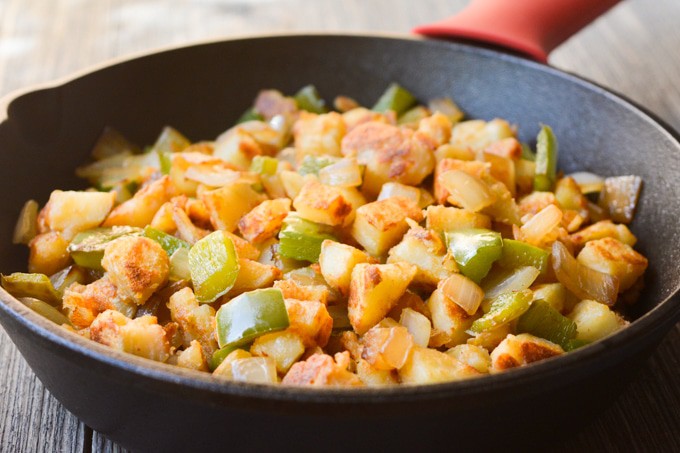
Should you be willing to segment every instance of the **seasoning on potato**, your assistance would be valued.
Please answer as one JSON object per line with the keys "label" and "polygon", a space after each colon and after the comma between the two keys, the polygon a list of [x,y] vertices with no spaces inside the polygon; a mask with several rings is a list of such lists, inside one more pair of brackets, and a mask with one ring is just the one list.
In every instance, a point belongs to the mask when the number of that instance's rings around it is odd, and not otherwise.
{"label": "seasoning on potato", "polygon": [[549,125],[537,125],[535,144],[519,142],[516,126],[502,119],[467,119],[453,100],[444,97],[421,104],[404,88],[393,83],[370,109],[338,96],[332,112],[311,84],[292,97],[275,90],[263,90],[240,120],[213,141],[192,142],[177,130],[165,127],[154,144],[143,151],[107,128],[92,149],[93,162],[75,171],[92,185],[85,191],[53,191],[44,207],[29,199],[17,223],[14,240],[29,247],[28,273],[2,275],[2,287],[38,313],[80,335],[120,351],[231,380],[259,383],[322,387],[414,385],[474,378],[558,356],[610,335],[628,324],[616,309],[640,292],[648,260],[633,248],[637,239],[626,225],[631,221],[643,182],[636,176],[563,175],[557,170],[558,139]]}

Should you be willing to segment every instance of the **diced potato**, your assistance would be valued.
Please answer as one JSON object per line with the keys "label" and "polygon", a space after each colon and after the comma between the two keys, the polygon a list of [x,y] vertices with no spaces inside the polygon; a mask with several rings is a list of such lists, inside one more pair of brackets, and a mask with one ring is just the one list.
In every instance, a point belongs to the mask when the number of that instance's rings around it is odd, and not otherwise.
{"label": "diced potato", "polygon": [[399,262],[397,263],[380,265],[362,263],[355,266],[352,272],[348,304],[348,313],[351,325],[358,334],[362,335],[386,316],[406,290],[417,271],[416,267],[407,263]]}
{"label": "diced potato", "polygon": [[387,199],[366,204],[357,209],[356,217],[351,230],[352,235],[365,249],[369,253],[374,256],[379,256],[384,254],[393,246],[397,244],[409,227],[405,219],[410,218],[418,222],[422,220],[423,215],[417,204],[409,199],[401,197],[392,197]]}
{"label": "diced potato", "polygon": [[463,147],[467,147],[475,151],[481,151],[487,148],[497,141],[514,136],[515,132],[510,124],[506,121],[502,119],[494,119],[488,122],[481,120],[469,120],[458,123],[454,126],[450,143],[455,146]]}
{"label": "diced potato", "polygon": [[238,257],[243,259],[254,260],[258,260],[260,256],[260,251],[252,244],[246,240],[240,237],[235,234],[228,232],[224,232],[225,235],[231,239],[234,244]]}
{"label": "diced potato", "polygon": [[565,307],[568,302],[568,290],[560,283],[547,283],[533,286],[530,288],[533,292],[533,300],[542,300],[548,303],[553,308],[561,313],[565,313]]}
{"label": "diced potato", "polygon": [[484,149],[484,153],[493,154],[502,157],[514,160],[520,160],[522,153],[522,145],[515,137],[508,137],[495,142]]}
{"label": "diced potato", "polygon": [[398,325],[394,327],[384,327],[374,326],[362,336],[361,341],[363,347],[362,354],[362,358],[369,362],[373,367],[379,370],[389,370],[401,368],[407,360],[413,346],[413,338],[406,327]]}
{"label": "diced potato", "polygon": [[275,360],[277,372],[284,375],[290,368],[303,354],[305,350],[305,346],[300,336],[293,332],[287,331],[275,332],[261,336],[256,339],[250,349],[251,354],[262,357],[270,357]]}
{"label": "diced potato", "polygon": [[153,360],[163,362],[169,358],[170,347],[165,335],[165,330],[157,322],[156,317],[147,315],[131,320],[115,310],[107,310],[97,316],[90,326],[90,339],[118,350],[126,352]]}
{"label": "diced potato", "polygon": [[349,292],[352,270],[358,263],[370,263],[376,261],[362,251],[349,245],[329,240],[324,240],[321,247],[321,252],[319,258],[320,271],[327,283],[340,291],[343,295],[347,295]]}
{"label": "diced potato", "polygon": [[290,210],[291,202],[287,197],[273,200],[265,200],[240,219],[238,223],[238,227],[240,232],[245,239],[253,243],[259,243],[276,236],[283,223],[283,221]]}
{"label": "diced potato", "polygon": [[253,357],[249,352],[242,349],[236,349],[227,355],[227,356],[213,372],[213,376],[230,380],[233,379],[232,367],[234,362],[237,360]]}
{"label": "diced potato", "polygon": [[189,196],[195,196],[198,185],[197,181],[190,179],[186,177],[187,170],[192,167],[208,163],[223,162],[213,157],[200,152],[180,152],[172,154],[172,161],[168,176],[173,186],[177,192]]}
{"label": "diced potato", "polygon": [[419,122],[417,132],[431,142],[432,149],[435,149],[442,145],[448,143],[451,137],[452,123],[450,119],[445,115],[436,111],[435,113],[423,119]]}
{"label": "diced potato", "polygon": [[513,198],[516,192],[516,179],[514,162],[510,158],[501,156],[491,153],[483,152],[484,161],[490,164],[490,175],[505,185],[505,186],[510,193]]}
{"label": "diced potato", "polygon": [[460,344],[446,351],[446,353],[457,359],[457,360],[474,368],[481,373],[488,373],[491,366],[491,359],[487,350],[482,347],[469,344]]}
{"label": "diced potato", "polygon": [[431,314],[427,305],[419,295],[407,289],[394,306],[388,313],[389,317],[395,320],[401,319],[402,313],[407,308],[424,315],[427,319],[431,319]]}
{"label": "diced potato", "polygon": [[164,203],[158,210],[154,215],[149,225],[151,227],[169,234],[172,234],[176,231],[177,227],[173,219],[173,214],[174,204],[170,201]]}
{"label": "diced potato", "polygon": [[533,186],[535,174],[535,169],[536,165],[534,161],[524,159],[514,160],[515,168],[515,176],[518,192],[521,194],[525,194],[529,193],[533,190]]}
{"label": "diced potato", "polygon": [[265,384],[274,384],[278,383],[277,373],[275,360],[269,357],[248,357],[250,358],[237,359],[232,362],[232,367],[231,371],[233,380],[238,381]]}
{"label": "diced potato", "polygon": [[304,176],[294,171],[284,170],[280,173],[281,182],[287,197],[291,199],[295,199],[296,198],[307,181],[315,179],[315,176],[311,174]]}
{"label": "diced potato", "polygon": [[167,305],[170,310],[172,320],[180,325],[185,347],[189,347],[192,341],[196,340],[200,343],[204,357],[209,358],[217,349],[217,342],[215,338],[215,309],[209,305],[199,305],[199,304],[190,288],[184,288],[172,295]]}
{"label": "diced potato", "polygon": [[352,212],[352,205],[344,198],[341,189],[323,184],[313,179],[306,182],[293,202],[293,205],[300,216],[308,220],[318,223],[334,226],[343,224],[346,217]]}
{"label": "diced potato", "polygon": [[243,258],[239,258],[239,269],[238,274],[233,286],[227,294],[227,297],[233,297],[244,292],[250,291],[261,288],[270,287],[278,279],[282,277],[282,271],[274,266],[260,263],[256,261]]}
{"label": "diced potato", "polygon": [[362,188],[365,194],[372,198],[377,196],[383,184],[390,181],[394,181],[412,185],[418,185],[431,173],[435,163],[431,141],[406,128],[400,128],[375,121],[370,121],[357,126],[348,133],[342,140],[342,155],[356,157],[359,163],[365,165],[364,183]]}
{"label": "diced potato", "polygon": [[598,302],[591,300],[584,300],[575,305],[573,311],[567,316],[577,324],[577,339],[588,341],[596,341],[605,337],[625,327],[628,324],[621,317],[607,306]]}
{"label": "diced potato", "polygon": [[377,122],[387,124],[396,125],[397,121],[396,114],[392,111],[388,111],[383,113],[370,110],[364,107],[359,106],[343,113],[343,121],[345,122],[348,133],[358,126],[370,122]]}
{"label": "diced potato", "polygon": [[107,245],[101,262],[109,277],[118,290],[119,294],[139,305],[143,304],[151,295],[167,281],[169,272],[169,259],[167,254],[158,243],[148,238],[140,236],[124,236],[113,241]]}
{"label": "diced potato", "polygon": [[481,332],[475,337],[470,338],[467,340],[467,344],[481,347],[489,351],[491,351],[499,345],[512,331],[511,323],[505,323],[495,328]]}
{"label": "diced potato", "polygon": [[565,352],[560,346],[549,341],[529,334],[524,333],[516,336],[509,334],[490,354],[492,365],[490,372],[498,372],[560,355]]}
{"label": "diced potato", "polygon": [[29,248],[28,271],[31,273],[41,273],[49,276],[68,266],[70,260],[70,256],[67,250],[69,243],[58,231],[53,231],[35,236],[28,244]]}
{"label": "diced potato", "polygon": [[519,199],[518,205],[521,215],[531,214],[534,215],[548,206],[553,205],[557,206],[557,201],[554,194],[551,192],[544,192],[536,191]]}
{"label": "diced potato", "polygon": [[176,227],[176,236],[192,245],[199,241],[201,239],[209,234],[209,231],[196,227],[191,220],[183,208],[173,205],[171,213],[173,222]]}
{"label": "diced potato", "polygon": [[457,272],[458,268],[454,259],[447,251],[446,247],[438,234],[432,231],[413,224],[400,243],[390,249],[387,263],[406,262],[414,265],[419,269],[414,278],[413,283],[426,287],[435,288],[439,281],[445,279],[453,273]]}
{"label": "diced potato", "polygon": [[252,135],[242,127],[236,126],[236,127],[224,133],[216,140],[213,155],[241,169],[245,170],[249,168],[252,160],[254,156],[265,154],[262,148]]}
{"label": "diced potato", "polygon": [[107,276],[87,285],[82,285],[78,283],[73,283],[64,291],[63,302],[63,306],[67,313],[69,320],[74,327],[82,329],[88,327],[99,314],[109,309],[121,312],[124,316],[133,317],[136,312],[136,304],[120,296],[116,287]]}
{"label": "diced potato", "polygon": [[589,241],[611,237],[631,247],[633,247],[637,241],[635,237],[625,224],[615,224],[610,220],[602,220],[586,227],[579,231],[570,235],[570,239],[575,246],[580,247]]}
{"label": "diced potato", "polygon": [[201,193],[199,199],[201,199],[210,213],[210,217],[213,227],[217,230],[222,230],[233,232],[236,228],[241,217],[246,214],[266,199],[266,196],[255,191],[250,184],[243,182],[237,182],[221,188]]}
{"label": "diced potato", "polygon": [[283,379],[281,384],[288,385],[297,385],[328,386],[332,387],[339,386],[363,386],[361,380],[354,374],[338,363],[329,355],[316,353],[306,360],[295,363]]}
{"label": "diced potato", "polygon": [[450,144],[445,144],[438,147],[435,151],[435,158],[437,163],[444,159],[450,158],[455,159],[469,161],[475,160],[476,156],[475,152],[470,149],[466,147],[454,146]]}
{"label": "diced potato", "polygon": [[328,311],[323,303],[314,301],[302,301],[294,299],[285,299],[285,303],[288,314],[290,324],[288,330],[299,335],[303,342],[306,348],[311,348],[316,346],[323,347],[327,344],[333,327],[333,320]]}
{"label": "diced potato", "polygon": [[175,194],[175,189],[167,175],[143,187],[130,199],[119,205],[113,209],[104,222],[103,226],[125,225],[143,227],[151,223],[156,213],[164,203],[168,202]]}
{"label": "diced potato", "polygon": [[432,315],[432,322],[434,329],[446,335],[449,340],[445,343],[450,346],[463,343],[470,337],[466,332],[470,327],[476,317],[468,315],[457,303],[445,296],[441,283],[438,288],[432,293],[427,303]]}
{"label": "diced potato", "polygon": [[484,214],[454,207],[446,207],[439,205],[428,206],[426,213],[426,227],[441,233],[463,229],[478,228],[491,229],[491,221],[490,217]]}
{"label": "diced potato", "polygon": [[368,386],[386,386],[399,384],[396,376],[392,370],[380,370],[374,367],[367,361],[363,359],[359,359],[356,366],[356,374],[363,383]]}
{"label": "diced potato", "polygon": [[461,380],[477,376],[480,374],[476,369],[457,360],[451,356],[436,350],[414,346],[409,359],[406,363],[399,371],[399,375],[403,384],[425,384]]}
{"label": "diced potato", "polygon": [[293,129],[295,144],[297,162],[301,162],[306,155],[324,155],[341,156],[341,141],[346,132],[346,127],[341,114],[334,112],[319,115],[305,111],[301,111]]}
{"label": "diced potato", "polygon": [[177,360],[177,366],[198,371],[208,371],[208,366],[207,361],[203,354],[201,346],[199,342],[195,340],[193,340],[188,348],[183,351],[179,352]]}
{"label": "diced potato", "polygon": [[48,202],[43,209],[40,216],[44,218],[45,223],[49,230],[61,232],[65,240],[70,240],[78,233],[99,226],[106,218],[113,206],[115,194],[105,192],[88,192],[55,190],[51,194]]}
{"label": "diced potato", "polygon": [[595,270],[617,277],[619,281],[619,291],[622,292],[632,287],[635,282],[644,274],[648,264],[648,260],[642,255],[634,250],[629,246],[614,238],[606,237],[606,238],[594,240],[587,242],[577,257],[578,262]]}
{"label": "diced potato", "polygon": [[327,286],[323,285],[303,285],[292,279],[280,280],[274,282],[273,287],[280,289],[285,299],[295,299],[305,301],[307,300],[320,302],[327,306],[330,292]]}
{"label": "diced potato", "polygon": [[126,352],[160,362],[164,362],[169,358],[170,346],[163,327],[157,324],[157,318],[154,316],[146,315],[141,317],[131,320],[121,328],[123,350]]}

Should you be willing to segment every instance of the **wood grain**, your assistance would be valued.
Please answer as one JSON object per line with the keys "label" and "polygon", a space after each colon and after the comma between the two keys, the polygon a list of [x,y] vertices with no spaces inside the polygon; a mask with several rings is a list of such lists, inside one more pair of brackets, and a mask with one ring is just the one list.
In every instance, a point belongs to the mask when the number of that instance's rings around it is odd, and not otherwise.
{"label": "wood grain", "polygon": [[[458,11],[466,4],[466,0],[256,0],[96,0],[0,0],[0,96],[19,88],[49,81],[113,58],[168,46],[246,34],[318,31],[360,32],[364,31],[407,32],[415,25],[435,20]],[[680,131],[680,84],[676,82],[680,73],[680,3],[676,0],[629,0],[619,5],[555,51],[549,61],[556,67],[583,76],[614,90],[645,106]],[[589,427],[565,445],[556,446],[556,451],[680,451],[680,327],[676,326],[636,379],[618,401]],[[33,452],[71,451],[114,452],[125,451],[99,434],[88,429],[49,395],[28,368],[4,332],[0,329],[0,451]]]}

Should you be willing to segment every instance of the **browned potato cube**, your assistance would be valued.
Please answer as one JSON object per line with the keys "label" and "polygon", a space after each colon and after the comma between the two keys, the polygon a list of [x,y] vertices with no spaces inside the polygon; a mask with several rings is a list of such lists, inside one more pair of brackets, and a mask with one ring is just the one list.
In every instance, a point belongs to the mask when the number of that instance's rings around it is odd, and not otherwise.
{"label": "browned potato cube", "polygon": [[265,200],[240,219],[238,223],[238,227],[240,232],[245,239],[254,243],[259,243],[276,236],[283,223],[283,221],[290,210],[291,200],[287,198],[281,198],[273,200]]}
{"label": "browned potato cube", "polygon": [[636,281],[639,277],[643,275],[648,265],[648,261],[644,256],[637,252],[631,247],[613,238],[608,237],[587,242],[577,257],[580,263],[598,271],[617,277],[619,281],[619,291],[622,292],[630,288]]}
{"label": "browned potato cube", "polygon": [[343,196],[343,192],[338,188],[323,184],[314,179],[306,182],[293,202],[293,205],[300,216],[308,220],[322,224],[334,226],[343,224],[346,218],[352,211],[352,204]]}
{"label": "browned potato cube", "polygon": [[30,255],[29,253],[28,268],[29,272],[34,273],[42,273],[49,276],[66,267],[70,261],[70,256],[67,250],[69,243],[59,232],[54,231],[35,236],[29,243]]}
{"label": "browned potato cube", "polygon": [[235,230],[241,217],[246,214],[260,203],[266,200],[266,196],[255,191],[249,183],[243,182],[236,182],[214,190],[208,191],[200,193],[200,198],[204,203],[210,214],[211,221],[214,228],[231,232]]}
{"label": "browned potato cube", "polygon": [[309,348],[317,346],[324,347],[328,342],[332,330],[333,320],[327,310],[325,305],[320,302],[312,301],[303,301],[292,299],[286,299],[285,301],[290,323],[288,330],[297,334],[301,337],[305,347]]}
{"label": "browned potato cube", "polygon": [[349,292],[352,269],[359,263],[368,263],[376,261],[364,252],[356,248],[346,244],[329,240],[325,240],[322,244],[319,260],[320,270],[324,278],[329,285],[339,290],[343,295],[347,295]]}

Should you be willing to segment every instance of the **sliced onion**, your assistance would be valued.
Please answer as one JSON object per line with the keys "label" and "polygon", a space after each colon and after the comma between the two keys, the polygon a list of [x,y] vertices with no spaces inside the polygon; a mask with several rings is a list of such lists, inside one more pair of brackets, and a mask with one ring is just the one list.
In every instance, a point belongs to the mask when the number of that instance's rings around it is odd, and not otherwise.
{"label": "sliced onion", "polygon": [[433,112],[439,112],[447,116],[454,124],[458,122],[464,118],[464,114],[458,106],[449,98],[439,98],[431,100],[428,104],[428,108]]}
{"label": "sliced onion", "polygon": [[619,287],[619,281],[617,277],[590,268],[578,262],[570,253],[564,244],[556,240],[552,247],[552,265],[558,281],[578,297],[583,300],[588,299],[595,300],[610,306],[614,305],[616,301]]}
{"label": "sliced onion", "polygon": [[185,280],[189,281],[191,278],[188,254],[189,254],[189,248],[181,247],[174,252],[170,258],[170,264],[169,279],[174,281]]}
{"label": "sliced onion", "polygon": [[276,364],[275,360],[269,357],[248,357],[250,358],[237,359],[232,362],[232,376],[234,380],[253,383],[261,383],[266,384],[277,383],[277,379]]}
{"label": "sliced onion", "polygon": [[430,339],[432,328],[430,320],[424,315],[410,308],[404,308],[401,313],[400,320],[400,324],[406,328],[413,338],[413,342],[417,345],[423,347],[427,347]]}
{"label": "sliced onion", "polygon": [[503,293],[528,289],[540,274],[540,270],[532,266],[523,266],[506,273],[501,274],[484,285],[484,295],[485,299],[490,300],[494,299]]}
{"label": "sliced onion", "polygon": [[405,364],[409,357],[410,352],[413,346],[413,339],[408,330],[403,326],[397,325],[393,327],[375,327],[368,331],[362,338],[362,343],[364,347],[361,356],[377,369],[384,370],[399,369]]}
{"label": "sliced onion", "polygon": [[237,181],[240,177],[240,172],[225,168],[221,168],[217,166],[191,166],[186,171],[184,175],[187,179],[201,183],[211,187],[221,187]]}
{"label": "sliced onion", "polygon": [[453,274],[444,281],[441,288],[444,295],[462,308],[469,315],[473,315],[478,309],[484,297],[484,292],[475,282],[466,277],[461,274]]}
{"label": "sliced onion", "polygon": [[388,182],[383,185],[378,197],[378,201],[393,197],[405,197],[417,203],[420,201],[421,192],[418,188],[394,182]]}
{"label": "sliced onion", "polygon": [[629,176],[610,177],[605,179],[604,186],[600,195],[599,205],[608,211],[612,220],[619,223],[628,223],[632,221],[642,184],[642,179],[638,176],[629,175]]}
{"label": "sliced onion", "polygon": [[346,158],[323,168],[319,172],[319,181],[330,186],[343,187],[356,187],[362,185],[362,170],[355,158]]}
{"label": "sliced onion", "polygon": [[455,204],[472,211],[476,212],[494,203],[495,197],[484,182],[480,179],[463,171],[457,170],[453,170],[442,173],[438,178],[441,184],[450,194],[448,200]]}
{"label": "sliced onion", "polygon": [[587,172],[576,172],[566,176],[571,177],[578,185],[580,189],[583,194],[600,192],[604,184],[605,179],[602,177],[593,173]]}
{"label": "sliced onion", "polygon": [[520,228],[523,240],[531,244],[537,245],[541,243],[542,239],[554,230],[560,223],[562,219],[563,213],[557,206],[550,204],[537,213]]}
{"label": "sliced onion", "polygon": [[13,244],[23,244],[27,245],[37,234],[37,218],[39,207],[38,203],[34,200],[28,200],[24,205],[21,210],[16,223],[13,235]]}

